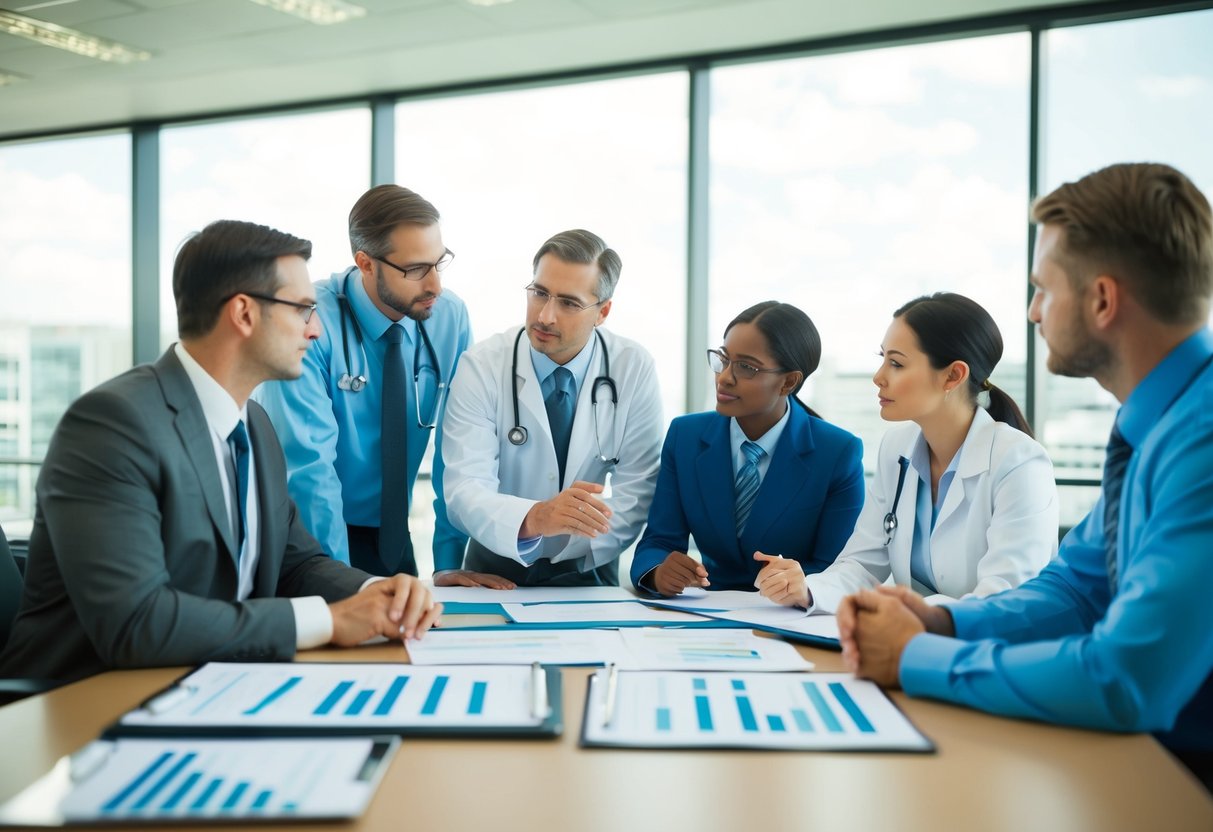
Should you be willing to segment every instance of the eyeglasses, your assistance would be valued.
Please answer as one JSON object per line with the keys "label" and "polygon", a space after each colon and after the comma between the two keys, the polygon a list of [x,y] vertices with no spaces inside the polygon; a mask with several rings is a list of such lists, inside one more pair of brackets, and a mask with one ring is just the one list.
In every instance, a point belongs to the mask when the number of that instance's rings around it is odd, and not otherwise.
{"label": "eyeglasses", "polygon": [[317,308],[316,303],[302,303],[257,293],[244,291],[246,292],[237,292],[230,295],[223,299],[221,303],[225,303],[237,295],[243,294],[261,301],[281,304],[293,307],[300,310],[300,314],[305,325],[309,323]]}
{"label": "eyeglasses", "polygon": [[418,263],[403,267],[395,264],[381,257],[372,258],[402,273],[406,280],[419,281],[425,278],[432,268],[441,274],[453,261],[454,253],[447,249],[437,262],[429,263]]}
{"label": "eyeglasses", "polygon": [[558,314],[569,315],[579,313],[594,307],[599,306],[604,302],[600,301],[590,304],[582,304],[571,298],[552,295],[549,291],[530,283],[525,289],[529,297],[529,302],[538,309],[546,306],[550,300],[555,300]]}
{"label": "eyeglasses", "polygon": [[732,365],[736,378],[752,379],[760,373],[783,373],[788,371],[782,368],[770,369],[757,368],[745,362],[732,360],[719,350],[711,349],[706,351],[710,369],[715,373],[722,373]]}

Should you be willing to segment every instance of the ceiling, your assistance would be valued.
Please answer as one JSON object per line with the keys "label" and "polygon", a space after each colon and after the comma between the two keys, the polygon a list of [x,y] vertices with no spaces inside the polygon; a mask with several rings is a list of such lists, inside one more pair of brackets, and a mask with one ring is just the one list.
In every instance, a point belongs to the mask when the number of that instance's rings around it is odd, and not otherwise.
{"label": "ceiling", "polygon": [[0,72],[16,73],[25,79],[0,88],[0,138],[137,121],[170,119],[251,108],[406,90],[765,46],[828,36],[1058,5],[1057,0],[568,0],[518,0],[485,8],[468,0],[355,0],[368,11],[364,17],[328,26],[315,25],[247,0],[9,0],[0,7],[152,52],[151,60],[112,65],[0,33]]}

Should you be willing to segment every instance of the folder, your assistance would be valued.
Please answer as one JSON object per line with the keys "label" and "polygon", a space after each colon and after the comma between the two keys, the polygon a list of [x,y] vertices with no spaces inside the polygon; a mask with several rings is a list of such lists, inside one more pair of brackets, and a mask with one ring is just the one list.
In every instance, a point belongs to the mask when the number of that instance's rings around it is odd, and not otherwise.
{"label": "folder", "polygon": [[248,822],[348,820],[362,815],[401,741],[395,736],[370,737],[266,739],[142,738],[99,740],[58,761],[52,770],[0,807],[0,826],[45,827],[118,823],[162,826],[186,822]]}
{"label": "folder", "polygon": [[211,662],[182,677],[118,719],[105,733],[104,737],[227,736],[343,736],[358,735],[552,737],[563,731],[561,676],[558,669],[538,665],[503,665],[427,666],[387,663],[235,663]]}

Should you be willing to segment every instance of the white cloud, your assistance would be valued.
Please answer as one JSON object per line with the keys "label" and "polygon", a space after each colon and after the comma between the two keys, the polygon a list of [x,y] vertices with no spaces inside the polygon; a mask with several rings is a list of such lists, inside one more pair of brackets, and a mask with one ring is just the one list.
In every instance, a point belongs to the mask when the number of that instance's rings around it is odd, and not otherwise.
{"label": "white cloud", "polygon": [[1205,78],[1194,75],[1171,76],[1151,75],[1138,78],[1135,85],[1139,91],[1152,98],[1175,99],[1194,98],[1206,89],[1209,83]]}

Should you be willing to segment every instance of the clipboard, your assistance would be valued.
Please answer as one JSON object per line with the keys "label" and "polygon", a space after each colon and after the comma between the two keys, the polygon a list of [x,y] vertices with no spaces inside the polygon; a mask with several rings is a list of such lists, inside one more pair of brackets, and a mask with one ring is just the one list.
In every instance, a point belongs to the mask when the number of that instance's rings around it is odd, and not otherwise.
{"label": "clipboard", "polygon": [[690,749],[738,749],[780,751],[863,751],[932,753],[935,747],[876,684],[839,673],[744,673],[668,671],[618,671],[607,669],[593,674],[587,687],[580,745],[587,748]]}
{"label": "clipboard", "polygon": [[235,663],[211,662],[191,671],[120,717],[102,733],[103,738],[138,737],[340,737],[390,734],[413,737],[484,737],[542,738],[559,736],[563,730],[562,679],[558,668],[539,665],[415,665],[387,663]]}
{"label": "clipboard", "polygon": [[135,738],[94,741],[74,754],[60,759],[47,773],[0,807],[0,826],[47,827],[126,824],[162,827],[184,823],[314,821],[352,820],[363,814],[401,742],[395,735],[339,738],[247,739],[180,738],[176,739]]}

